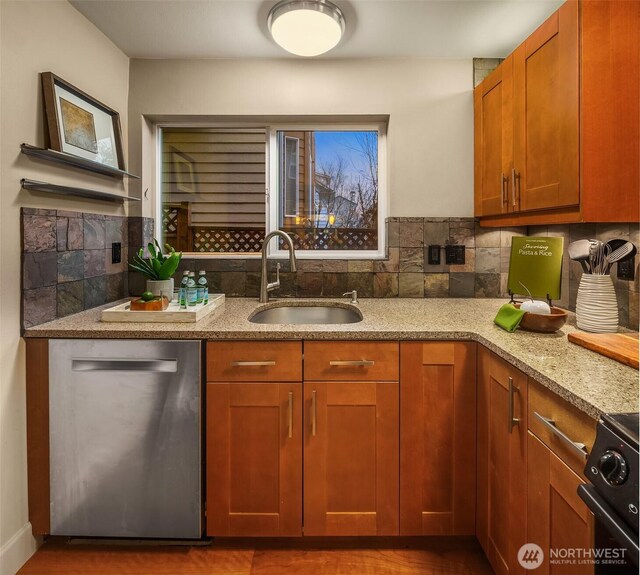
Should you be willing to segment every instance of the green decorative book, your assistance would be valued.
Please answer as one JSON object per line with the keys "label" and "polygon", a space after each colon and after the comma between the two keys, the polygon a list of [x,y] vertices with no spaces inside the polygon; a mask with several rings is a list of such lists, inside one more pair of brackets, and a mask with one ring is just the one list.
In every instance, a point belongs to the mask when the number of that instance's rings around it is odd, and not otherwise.
{"label": "green decorative book", "polygon": [[508,282],[508,289],[511,294],[527,295],[527,291],[523,285],[530,291],[533,297],[544,299],[557,300],[561,298],[561,288],[563,249],[563,237],[513,237],[512,240]]}

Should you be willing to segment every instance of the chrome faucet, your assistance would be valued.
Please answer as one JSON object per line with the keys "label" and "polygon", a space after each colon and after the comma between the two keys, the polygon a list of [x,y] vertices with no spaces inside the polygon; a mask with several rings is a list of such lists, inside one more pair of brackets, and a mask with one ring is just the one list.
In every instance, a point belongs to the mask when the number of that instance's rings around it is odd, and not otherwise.
{"label": "chrome faucet", "polygon": [[276,266],[276,281],[268,283],[267,258],[267,251],[268,245],[271,239],[276,236],[282,237],[288,244],[290,255],[290,266],[292,272],[296,272],[296,262],[295,251],[292,239],[287,233],[279,230],[275,230],[267,235],[263,242],[261,252],[261,282],[259,303],[267,303],[269,299],[268,293],[280,287],[280,272],[281,264],[278,262]]}

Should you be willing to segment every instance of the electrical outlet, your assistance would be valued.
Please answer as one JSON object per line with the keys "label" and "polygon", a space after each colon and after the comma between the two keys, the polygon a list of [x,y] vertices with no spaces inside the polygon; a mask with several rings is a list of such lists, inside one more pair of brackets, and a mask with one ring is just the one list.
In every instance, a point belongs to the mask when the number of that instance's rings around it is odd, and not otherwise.
{"label": "electrical outlet", "polygon": [[446,245],[445,248],[446,260],[446,264],[451,265],[463,265],[465,262],[465,249],[464,245]]}
{"label": "electrical outlet", "polygon": [[116,264],[121,263],[122,252],[121,247],[121,243],[119,242],[113,242],[111,248],[112,246],[112,253],[111,262],[112,264]]}
{"label": "electrical outlet", "polygon": [[428,265],[439,265],[441,260],[441,245],[428,245]]}
{"label": "electrical outlet", "polygon": [[630,259],[617,263],[617,277],[620,279],[633,281],[635,278],[635,256]]}

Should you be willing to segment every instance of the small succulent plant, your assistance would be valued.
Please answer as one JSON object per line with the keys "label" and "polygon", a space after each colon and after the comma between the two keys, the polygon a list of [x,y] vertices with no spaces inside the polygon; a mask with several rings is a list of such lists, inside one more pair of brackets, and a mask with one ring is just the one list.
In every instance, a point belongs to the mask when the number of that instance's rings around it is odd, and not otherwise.
{"label": "small succulent plant", "polygon": [[162,248],[155,239],[153,243],[149,243],[147,247],[150,257],[144,259],[144,250],[142,247],[134,257],[133,262],[129,264],[130,268],[141,273],[151,280],[167,280],[171,278],[176,271],[180,262],[182,256],[182,252],[176,252],[174,248],[168,244],[165,244],[166,254],[163,254]]}

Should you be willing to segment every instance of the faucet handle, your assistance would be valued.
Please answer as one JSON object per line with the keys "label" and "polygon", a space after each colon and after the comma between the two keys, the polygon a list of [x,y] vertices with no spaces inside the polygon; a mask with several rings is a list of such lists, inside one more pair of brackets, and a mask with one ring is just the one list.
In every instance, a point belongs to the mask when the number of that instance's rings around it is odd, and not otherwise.
{"label": "faucet handle", "polygon": [[353,290],[349,292],[345,292],[342,297],[351,297],[351,304],[358,304],[357,294],[357,290]]}

